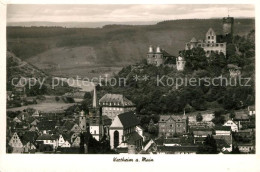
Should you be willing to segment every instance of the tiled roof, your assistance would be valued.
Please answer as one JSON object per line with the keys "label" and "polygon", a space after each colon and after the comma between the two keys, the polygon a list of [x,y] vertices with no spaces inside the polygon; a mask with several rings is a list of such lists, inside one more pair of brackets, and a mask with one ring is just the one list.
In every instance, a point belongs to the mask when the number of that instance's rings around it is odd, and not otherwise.
{"label": "tiled roof", "polygon": [[230,147],[230,145],[223,139],[215,139],[216,141],[217,147],[221,149],[224,147]]}
{"label": "tiled roof", "polygon": [[193,134],[196,135],[201,135],[199,136],[203,135],[207,135],[205,136],[210,135],[212,135],[212,131],[208,130],[206,131],[193,131]]}
{"label": "tiled roof", "polygon": [[37,138],[37,141],[42,140],[54,140],[57,138],[53,136],[48,134],[44,134],[40,136]]}
{"label": "tiled roof", "polygon": [[164,142],[166,144],[180,144],[181,142],[181,138],[171,138],[169,139],[165,139]]}
{"label": "tiled roof", "polygon": [[239,67],[236,65],[232,64],[228,64],[227,67],[230,69],[237,69],[238,70],[242,68],[240,67]]}
{"label": "tiled roof", "polygon": [[160,122],[164,122],[170,119],[171,118],[176,121],[180,120],[181,122],[182,120],[183,119],[187,119],[187,116],[182,115],[184,116],[182,116],[170,115],[160,115],[159,123]]}
{"label": "tiled roof", "polygon": [[47,120],[45,121],[38,122],[40,123],[36,126],[40,129],[38,130],[54,130],[55,128],[56,121],[51,120]]}
{"label": "tiled roof", "polygon": [[172,152],[197,152],[198,146],[158,146],[157,148],[159,151]]}
{"label": "tiled roof", "polygon": [[130,127],[137,126],[139,123],[139,121],[136,116],[134,111],[130,111],[130,112],[123,113],[118,115],[118,117],[122,124],[124,128],[128,128]]}
{"label": "tiled roof", "polygon": [[232,135],[213,135],[213,137],[215,140],[220,139],[221,139],[225,140],[227,144],[232,144]]}
{"label": "tiled roof", "polygon": [[255,111],[255,106],[248,106],[248,109],[251,111]]}
{"label": "tiled roof", "polygon": [[134,144],[135,142],[139,140],[143,140],[143,138],[136,132],[131,133],[128,137],[127,142],[129,144]]}
{"label": "tiled roof", "polygon": [[75,122],[70,121],[66,121],[63,125],[64,128],[68,130],[71,130],[75,124]]}
{"label": "tiled roof", "polygon": [[109,106],[134,106],[134,105],[131,101],[126,98],[121,94],[105,94],[99,101],[100,105]]}
{"label": "tiled roof", "polygon": [[24,134],[20,136],[21,141],[22,139],[23,144],[25,144],[29,142],[33,143],[37,138],[38,136],[37,132],[35,132],[31,131],[33,132],[28,131],[30,132],[25,132]]}
{"label": "tiled roof", "polygon": [[215,126],[215,130],[228,131],[232,130],[231,129],[231,126]]}
{"label": "tiled roof", "polygon": [[243,111],[238,111],[240,112],[235,112],[235,115],[234,120],[248,120],[249,118],[248,114]]}

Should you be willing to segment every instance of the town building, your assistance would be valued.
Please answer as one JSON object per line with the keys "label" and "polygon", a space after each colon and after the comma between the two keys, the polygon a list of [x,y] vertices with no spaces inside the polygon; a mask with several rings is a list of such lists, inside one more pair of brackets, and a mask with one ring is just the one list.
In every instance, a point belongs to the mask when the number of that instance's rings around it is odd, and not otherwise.
{"label": "town building", "polygon": [[157,153],[160,154],[196,154],[198,150],[198,145],[191,145],[189,146],[157,146]]}
{"label": "town building", "polygon": [[121,94],[105,94],[99,101],[99,106],[103,107],[102,108],[102,116],[107,116],[111,119],[113,120],[116,116],[122,113],[128,112],[130,111],[134,111],[136,108],[134,103],[133,103]]}
{"label": "town building", "polygon": [[216,126],[215,129],[215,135],[231,135],[231,126]]}
{"label": "town building", "polygon": [[230,76],[230,77],[234,78],[240,76],[241,74],[241,67],[239,67],[236,65],[232,64],[228,64],[228,66],[227,66],[229,70]]}
{"label": "town building", "polygon": [[209,29],[205,35],[205,39],[203,40],[197,40],[197,39],[193,37],[187,44],[186,42],[185,50],[190,50],[194,48],[200,47],[203,48],[206,53],[206,56],[209,57],[212,52],[213,54],[213,52],[217,54],[223,53],[226,57],[226,49],[227,43],[231,43],[233,38],[233,32],[234,18],[232,17],[225,17],[227,18],[223,18],[223,34],[217,35],[215,31],[211,28],[209,28]]}
{"label": "town building", "polygon": [[188,132],[188,117],[185,115],[180,116],[168,115],[160,115],[160,118],[158,123],[159,127],[159,137],[162,136],[168,137],[173,136],[176,134],[183,134]]}
{"label": "town building", "polygon": [[255,152],[255,148],[254,144],[250,143],[239,143],[238,146],[239,151],[242,153],[254,153]]}
{"label": "town building", "polygon": [[24,151],[23,144],[20,138],[17,133],[18,132],[14,132],[14,133],[8,144],[10,145],[8,146],[11,146],[13,150],[12,153],[22,153]]}
{"label": "town building", "polygon": [[235,132],[239,131],[238,130],[238,125],[234,122],[235,121],[229,120],[225,122],[223,126],[230,126],[232,131]]}
{"label": "town building", "polygon": [[255,106],[248,106],[248,112],[249,116],[255,115],[256,114],[255,110]]}

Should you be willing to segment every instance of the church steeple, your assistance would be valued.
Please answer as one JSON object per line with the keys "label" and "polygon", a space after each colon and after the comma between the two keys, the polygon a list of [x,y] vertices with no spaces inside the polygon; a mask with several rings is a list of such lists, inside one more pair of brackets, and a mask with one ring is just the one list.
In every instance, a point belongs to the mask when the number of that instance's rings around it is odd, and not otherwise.
{"label": "church steeple", "polygon": [[93,109],[97,108],[97,99],[96,86],[94,86],[93,99]]}

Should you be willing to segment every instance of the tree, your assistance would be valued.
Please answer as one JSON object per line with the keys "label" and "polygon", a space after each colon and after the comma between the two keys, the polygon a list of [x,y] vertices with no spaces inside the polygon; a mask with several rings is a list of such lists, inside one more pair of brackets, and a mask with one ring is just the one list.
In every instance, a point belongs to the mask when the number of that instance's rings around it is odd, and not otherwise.
{"label": "tree", "polygon": [[200,114],[202,113],[198,113],[196,116],[196,120],[197,122],[201,122],[203,120],[203,116]]}
{"label": "tree", "polygon": [[235,112],[232,110],[230,113],[230,117],[232,120],[235,116]]}
{"label": "tree", "polygon": [[236,145],[236,147],[234,146],[232,146],[232,150],[231,154],[240,154],[240,150],[239,149]]}
{"label": "tree", "polygon": [[57,96],[56,95],[55,99],[57,102],[61,99]]}
{"label": "tree", "polygon": [[199,145],[198,152],[196,153],[201,154],[216,154],[218,153],[216,141],[213,137],[212,135],[208,135],[205,140],[204,144],[200,146]]}

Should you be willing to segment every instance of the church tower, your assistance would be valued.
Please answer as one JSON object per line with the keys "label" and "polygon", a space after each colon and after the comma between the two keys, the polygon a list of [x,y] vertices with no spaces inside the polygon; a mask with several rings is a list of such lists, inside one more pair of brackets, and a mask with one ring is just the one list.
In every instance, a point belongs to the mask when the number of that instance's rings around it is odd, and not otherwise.
{"label": "church tower", "polygon": [[83,110],[80,112],[79,121],[79,126],[84,133],[86,130],[86,117]]}
{"label": "church tower", "polygon": [[98,141],[102,138],[103,134],[102,115],[102,108],[97,106],[97,101],[96,86],[94,86],[93,95],[93,99],[92,108],[90,108],[89,113],[89,130],[91,135]]}

